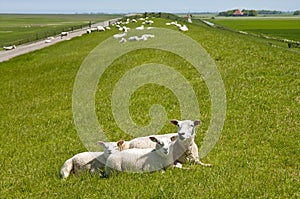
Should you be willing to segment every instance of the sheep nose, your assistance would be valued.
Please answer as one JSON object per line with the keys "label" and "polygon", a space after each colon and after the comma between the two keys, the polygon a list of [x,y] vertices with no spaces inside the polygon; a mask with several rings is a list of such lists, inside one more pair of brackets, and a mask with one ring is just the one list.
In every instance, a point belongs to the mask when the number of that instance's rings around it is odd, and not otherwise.
{"label": "sheep nose", "polygon": [[183,135],[185,135],[185,132],[179,132],[178,134],[182,136]]}

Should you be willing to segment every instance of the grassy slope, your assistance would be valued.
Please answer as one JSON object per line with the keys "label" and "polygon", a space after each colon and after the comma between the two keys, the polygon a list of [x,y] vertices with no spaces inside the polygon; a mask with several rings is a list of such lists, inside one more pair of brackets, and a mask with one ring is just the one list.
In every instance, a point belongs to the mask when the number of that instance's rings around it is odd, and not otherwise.
{"label": "grassy slope", "polygon": [[[299,147],[300,105],[300,88],[299,54],[271,47],[253,38],[200,26],[193,25],[187,34],[201,43],[216,62],[224,81],[227,97],[227,117],[221,138],[214,149],[204,161],[214,164],[214,168],[205,168],[193,165],[184,165],[190,170],[169,170],[164,174],[157,173],[147,174],[123,174],[107,179],[100,179],[96,176],[84,175],[77,178],[72,176],[66,181],[61,181],[58,175],[59,169],[65,160],[75,154],[85,150],[77,134],[72,119],[72,88],[77,70],[84,58],[96,45],[110,34],[109,32],[93,34],[67,41],[42,50],[18,57],[0,65],[1,112],[0,135],[1,144],[0,169],[1,196],[5,198],[35,197],[46,197],[69,198],[78,197],[93,198],[123,198],[127,197],[154,198],[193,198],[198,197],[230,198],[266,197],[273,198],[299,198]],[[197,129],[197,141],[199,145],[209,122],[209,101],[206,95],[201,97],[201,92],[207,93],[202,81],[196,81],[192,84],[200,90],[198,95],[201,105],[203,126]],[[105,115],[98,106],[97,114],[104,117],[104,121],[109,123],[104,127],[108,130],[118,132],[116,136],[122,134],[109,115]],[[147,115],[148,107],[141,107],[137,99],[152,95],[141,89],[133,99],[136,109]],[[117,71],[112,68],[118,67],[118,60],[106,74],[110,79]],[[177,107],[168,109],[170,118],[178,117]],[[134,118],[141,123],[148,120],[146,116],[141,118],[133,111]],[[129,64],[120,71],[119,77],[130,65],[125,56],[120,61]],[[149,51],[150,59],[156,60],[159,53]],[[169,63],[173,55],[166,55],[162,62]],[[168,131],[174,131],[175,127],[168,125],[164,128]],[[186,65],[179,60],[174,65],[178,69],[177,65]],[[154,87],[165,94],[173,95],[162,89]],[[166,105],[176,103],[176,101],[164,101]],[[184,74],[188,78],[193,79],[193,74]],[[97,92],[97,100],[101,100],[101,93]],[[144,55],[148,52],[141,51],[137,54]],[[103,99],[104,103],[109,103],[109,99]],[[134,65],[139,62],[133,58]],[[112,78],[112,83],[118,80]],[[102,85],[100,81],[99,92]],[[109,88],[106,92],[109,96]],[[150,102],[156,101],[150,98]]]}
{"label": "grassy slope", "polygon": [[57,35],[60,31],[67,30],[71,30],[71,27],[74,27],[82,25],[87,26],[90,21],[94,23],[107,20],[114,18],[120,17],[120,15],[113,15],[95,14],[91,15],[87,14],[70,15],[66,14],[0,14],[0,45],[10,45],[7,43],[11,42],[19,45],[18,41],[25,40],[31,41],[40,38],[51,36],[56,33]]}

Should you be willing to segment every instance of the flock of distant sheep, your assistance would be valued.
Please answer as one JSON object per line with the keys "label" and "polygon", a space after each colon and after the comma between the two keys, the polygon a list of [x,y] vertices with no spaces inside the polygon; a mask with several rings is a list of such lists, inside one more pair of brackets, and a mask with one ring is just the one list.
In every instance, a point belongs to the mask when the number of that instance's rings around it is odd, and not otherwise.
{"label": "flock of distant sheep", "polygon": [[92,174],[103,174],[102,177],[109,177],[112,173],[119,172],[146,172],[163,171],[170,167],[182,168],[182,163],[191,162],[204,166],[212,166],[209,164],[205,164],[199,160],[198,147],[194,140],[195,138],[196,132],[195,128],[200,124],[200,120],[171,120],[170,122],[178,127],[177,133],[154,135],[143,137],[138,137],[128,141],[120,140],[117,142],[105,142],[99,141],[98,144],[104,147],[104,152],[84,152],[76,155],[67,160],[63,165],[60,172],[60,176],[64,179],[68,178],[71,173],[78,175],[85,172],[89,172]]}
{"label": "flock of distant sheep", "polygon": [[[86,33],[89,34],[93,32],[99,32],[109,30],[113,27],[117,28],[118,30],[122,32],[122,34],[113,35],[115,39],[116,38],[120,39],[120,43],[123,43],[129,41],[140,41],[140,40],[144,41],[154,37],[154,35],[146,34],[140,37],[136,36],[130,37],[126,39],[125,37],[127,32],[130,30],[130,27],[125,26],[130,23],[138,23],[138,21],[142,21],[142,25],[135,28],[137,30],[149,30],[155,28],[152,26],[154,23],[154,21],[148,17],[144,18],[134,19],[132,19],[127,18],[125,21],[118,21],[107,26],[103,26],[91,27],[87,29],[86,28]],[[173,21],[175,22],[168,22],[165,24],[169,26],[173,25],[179,28],[179,30],[184,32],[189,30],[187,26],[179,24],[177,21]],[[5,50],[11,50],[16,49],[16,45],[13,45],[9,46],[3,46],[4,51]],[[60,35],[61,39],[68,36],[69,32],[64,31],[60,33]],[[53,35],[52,37],[48,37],[45,41],[45,43],[51,43],[54,38]],[[144,26],[149,26],[147,27]]]}
{"label": "flock of distant sheep", "polygon": [[[145,34],[140,37],[136,36],[132,36],[126,39],[125,36],[126,38],[127,33],[131,28],[127,26],[126,25],[130,23],[138,23],[138,21],[142,21],[142,25],[135,28],[137,30],[149,30],[155,28],[152,26],[155,22],[147,17],[146,18],[132,19],[127,18],[125,21],[118,21],[112,24],[111,25],[118,29],[118,30],[122,32],[122,33],[114,35],[113,37],[117,39],[120,39],[119,42],[122,43],[129,41],[145,41],[149,39],[147,38],[153,38],[156,36],[149,34]],[[95,31],[102,31],[111,30],[111,26],[98,26],[96,27],[87,29],[87,34],[89,34]],[[179,28],[179,30],[184,32],[189,30],[187,26],[179,24],[177,21],[173,21],[175,22],[167,22],[166,25],[171,26],[169,25],[174,25]],[[147,27],[144,26],[149,26]]]}

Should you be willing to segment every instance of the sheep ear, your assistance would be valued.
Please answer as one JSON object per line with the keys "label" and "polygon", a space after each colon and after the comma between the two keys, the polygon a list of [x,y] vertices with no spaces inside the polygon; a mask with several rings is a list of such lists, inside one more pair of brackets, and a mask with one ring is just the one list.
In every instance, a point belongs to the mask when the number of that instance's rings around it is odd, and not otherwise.
{"label": "sheep ear", "polygon": [[178,126],[178,120],[170,120],[171,123]]}
{"label": "sheep ear", "polygon": [[178,136],[176,135],[177,136],[173,136],[170,138],[172,142],[176,140]]}
{"label": "sheep ear", "polygon": [[150,136],[152,137],[149,137],[150,140],[154,142],[158,143],[158,142],[157,138]]}
{"label": "sheep ear", "polygon": [[124,143],[124,139],[123,141],[122,139],[118,141],[117,144],[118,147],[122,146]]}
{"label": "sheep ear", "polygon": [[104,142],[100,141],[97,142],[100,146],[104,146]]}
{"label": "sheep ear", "polygon": [[200,120],[195,120],[194,122],[194,126],[200,125],[201,124]]}

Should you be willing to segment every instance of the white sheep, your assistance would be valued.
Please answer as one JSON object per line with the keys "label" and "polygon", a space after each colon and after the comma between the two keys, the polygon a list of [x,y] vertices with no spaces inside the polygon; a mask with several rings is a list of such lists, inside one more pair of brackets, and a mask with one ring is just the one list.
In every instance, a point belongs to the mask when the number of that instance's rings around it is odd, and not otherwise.
{"label": "white sheep", "polygon": [[61,178],[66,179],[71,174],[69,173],[73,173],[76,175],[83,172],[89,171],[90,173],[94,173],[100,170],[104,170],[107,157],[112,154],[116,152],[121,149],[120,148],[121,144],[118,142],[98,142],[98,144],[104,147],[104,152],[83,152],[75,155],[71,158],[65,161],[60,171],[60,174]]}
{"label": "white sheep", "polygon": [[176,135],[170,139],[168,138],[163,138],[159,139],[155,137],[149,137],[150,140],[156,143],[156,148],[154,149],[148,148],[150,149],[138,149],[136,148],[124,150],[110,155],[107,159],[105,169],[105,174],[108,178],[113,171],[132,172],[149,172],[156,171],[164,169],[164,170],[168,167],[173,164],[174,160],[173,159],[173,147],[174,141],[177,137]]}
{"label": "white sheep", "polygon": [[61,38],[63,38],[63,37],[68,35],[68,32],[61,32],[60,36],[61,34]]}
{"label": "white sheep", "polygon": [[176,120],[171,120],[170,122],[178,127],[178,138],[174,144],[174,156],[175,164],[179,162],[180,163],[184,163],[188,161],[194,162],[203,166],[211,166],[211,164],[207,164],[203,163],[199,160],[198,149],[198,145],[194,142],[194,138],[196,134],[195,127],[199,125],[201,121],[197,120],[194,121],[190,120],[182,120],[184,121]]}
{"label": "white sheep", "polygon": [[14,45],[10,45],[12,46],[3,46],[3,49],[6,50],[11,50],[16,49],[16,46]]}
{"label": "white sheep", "polygon": [[179,28],[179,29],[184,32],[188,31],[189,30],[186,25],[184,25]]}
{"label": "white sheep", "polygon": [[106,30],[105,27],[101,26],[97,26],[97,31],[105,31]]}
{"label": "white sheep", "polygon": [[125,39],[125,38],[121,38],[119,42],[120,43],[124,43],[128,41]]}
{"label": "white sheep", "polygon": [[144,25],[140,25],[142,26],[136,27],[136,30],[144,30]]}
{"label": "white sheep", "polygon": [[144,22],[147,23],[145,24],[151,25],[155,22],[152,20],[148,20]]}
{"label": "white sheep", "polygon": [[87,34],[90,34],[92,32],[91,29],[87,29]]}
{"label": "white sheep", "polygon": [[117,39],[127,36],[126,35],[128,34],[124,33],[120,33],[122,34],[116,34],[112,36]]}
{"label": "white sheep", "polygon": [[[170,134],[152,135],[147,136],[143,137],[138,137],[133,139],[129,141],[124,141],[120,144],[122,144],[122,150],[134,148],[138,148],[142,149],[149,148],[155,148],[156,144],[155,142],[151,141],[150,137],[156,137],[157,139],[166,138],[171,138],[178,135],[176,134],[178,133],[170,133]],[[122,141],[121,139],[120,142]]]}

